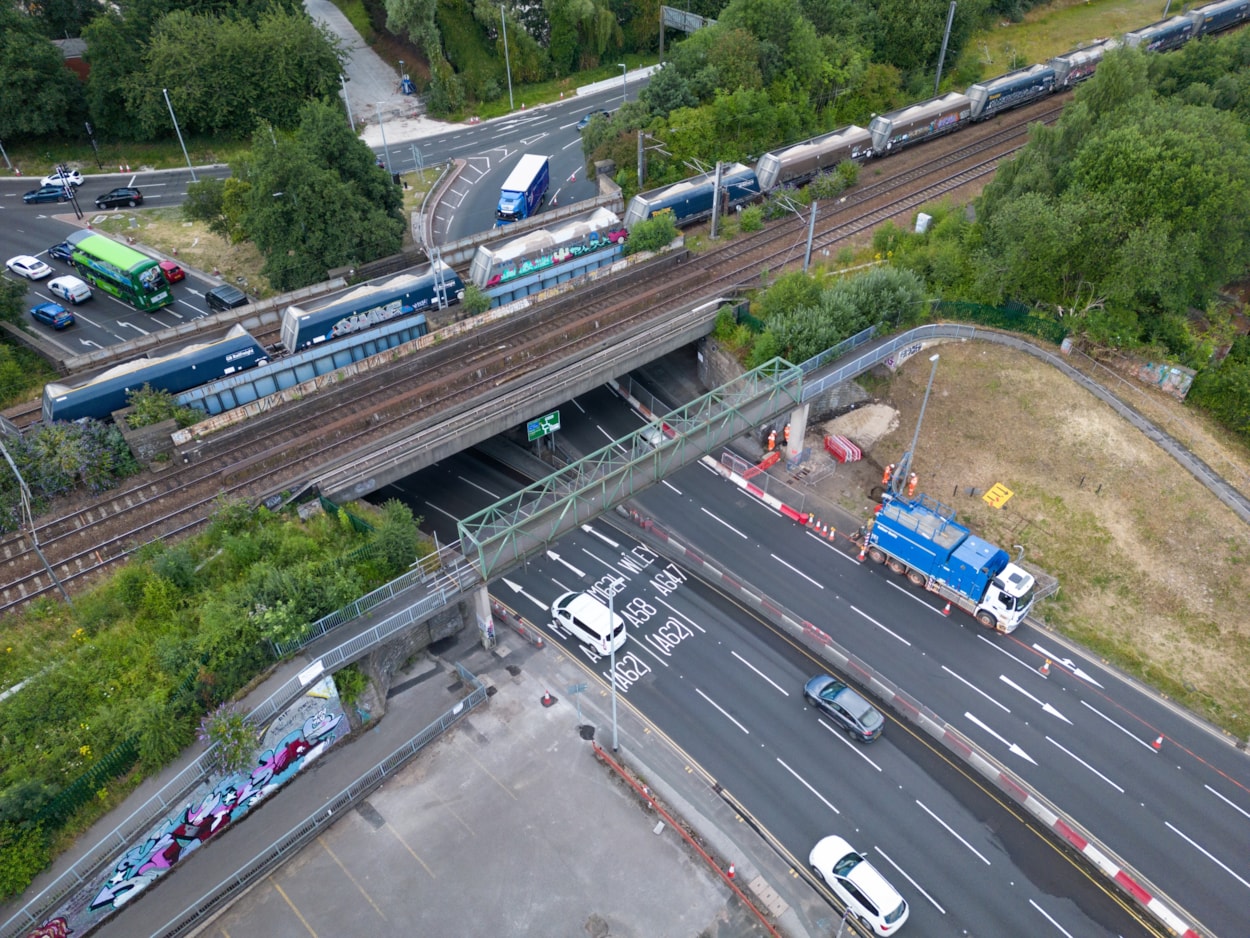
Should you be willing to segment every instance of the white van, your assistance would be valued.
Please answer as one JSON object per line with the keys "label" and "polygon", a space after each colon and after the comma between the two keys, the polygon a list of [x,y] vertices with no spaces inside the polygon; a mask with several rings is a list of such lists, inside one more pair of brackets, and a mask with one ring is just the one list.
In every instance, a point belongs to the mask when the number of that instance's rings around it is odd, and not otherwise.
{"label": "white van", "polygon": [[552,603],[552,612],[556,625],[570,633],[597,653],[606,654],[619,649],[627,639],[626,627],[622,618],[597,599],[589,594],[569,591],[560,596]]}

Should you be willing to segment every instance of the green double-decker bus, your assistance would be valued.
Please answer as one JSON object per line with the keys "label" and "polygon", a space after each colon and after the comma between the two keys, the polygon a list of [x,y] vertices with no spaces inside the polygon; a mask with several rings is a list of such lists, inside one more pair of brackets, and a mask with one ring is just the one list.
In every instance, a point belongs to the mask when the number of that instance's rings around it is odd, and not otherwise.
{"label": "green double-decker bus", "polygon": [[143,254],[100,234],[87,230],[72,233],[67,239],[72,248],[71,262],[83,277],[99,288],[143,311],[151,312],[173,303],[173,293],[160,268],[158,262]]}

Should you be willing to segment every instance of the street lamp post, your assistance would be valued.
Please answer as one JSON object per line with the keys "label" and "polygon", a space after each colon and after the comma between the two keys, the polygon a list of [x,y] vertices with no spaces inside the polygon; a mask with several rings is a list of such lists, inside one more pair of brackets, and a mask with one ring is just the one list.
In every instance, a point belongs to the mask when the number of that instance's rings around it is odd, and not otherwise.
{"label": "street lamp post", "polygon": [[506,29],[505,7],[501,3],[501,27],[504,41],[509,95],[510,110],[514,109],[513,93],[510,68],[510,59]]}
{"label": "street lamp post", "polygon": [[889,485],[895,494],[900,493],[911,466],[914,452],[918,443],[918,437],[936,373],[937,364],[940,356],[936,353],[929,358],[932,363],[932,369],[918,418],[911,446],[904,455],[898,470],[893,476]]}
{"label": "street lamp post", "polygon": [[198,182],[197,178],[183,139],[168,93],[167,89],[163,89],[163,94],[173,122],[175,130],[188,165],[191,175],[192,182]]}
{"label": "street lamp post", "polygon": [[393,175],[393,172],[384,127],[382,105],[381,101],[377,104],[379,127],[381,134],[384,150],[386,167],[387,173]]}
{"label": "street lamp post", "polygon": [[626,79],[627,65],[623,63],[618,63],[618,67],[622,68],[622,104],[626,103],[627,95],[627,88]]}
{"label": "street lamp post", "polygon": [[614,597],[617,585],[613,583],[609,592],[608,642],[610,654],[612,728],[612,750],[615,754],[618,750],[617,690],[616,685],[615,656],[614,625]]}
{"label": "street lamp post", "polygon": [[354,132],[356,131],[350,103],[345,83],[346,79],[344,75],[340,73],[340,79],[343,92],[344,101],[349,119],[349,124]]}

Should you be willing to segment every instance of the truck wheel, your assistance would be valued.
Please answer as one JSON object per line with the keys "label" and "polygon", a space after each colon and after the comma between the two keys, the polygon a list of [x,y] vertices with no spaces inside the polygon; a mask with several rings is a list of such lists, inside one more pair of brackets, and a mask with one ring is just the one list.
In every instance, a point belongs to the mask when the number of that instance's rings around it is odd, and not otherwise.
{"label": "truck wheel", "polygon": [[997,629],[997,619],[993,614],[985,610],[982,610],[975,615],[979,623],[988,628],[993,629]]}
{"label": "truck wheel", "polygon": [[909,569],[907,572],[907,577],[911,583],[919,587],[923,587],[927,583],[927,578],[917,570],[913,569]]}
{"label": "truck wheel", "polygon": [[879,564],[884,562],[887,556],[879,549],[875,547],[870,547],[868,550],[867,555],[872,561]]}
{"label": "truck wheel", "polygon": [[901,574],[905,573],[907,569],[905,565],[896,559],[890,559],[888,562],[888,566],[891,571],[897,574]]}

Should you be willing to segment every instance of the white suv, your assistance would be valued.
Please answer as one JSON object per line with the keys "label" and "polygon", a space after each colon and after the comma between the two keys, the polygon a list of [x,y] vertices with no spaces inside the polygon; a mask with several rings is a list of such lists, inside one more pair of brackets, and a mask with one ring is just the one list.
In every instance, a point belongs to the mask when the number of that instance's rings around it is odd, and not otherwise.
{"label": "white suv", "polygon": [[895,934],[907,920],[909,911],[906,901],[865,858],[853,850],[847,841],[837,836],[827,836],[820,841],[810,850],[809,863],[817,874],[849,909],[874,935],[887,936]]}

